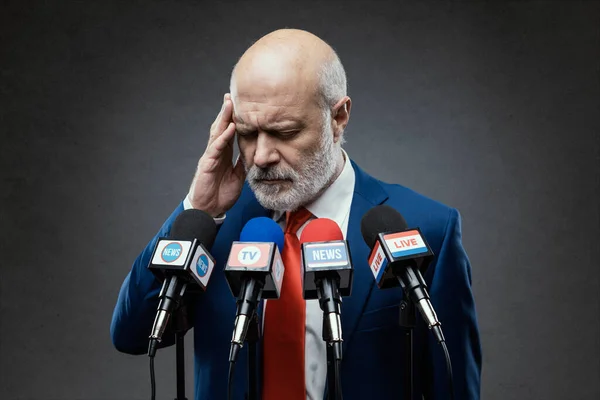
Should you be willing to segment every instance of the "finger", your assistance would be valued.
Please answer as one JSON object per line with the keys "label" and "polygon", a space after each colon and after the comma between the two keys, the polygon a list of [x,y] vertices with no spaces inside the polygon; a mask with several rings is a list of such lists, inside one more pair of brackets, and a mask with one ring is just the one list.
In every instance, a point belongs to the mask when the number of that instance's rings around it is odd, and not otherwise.
{"label": "finger", "polygon": [[228,99],[223,101],[222,107],[211,127],[210,133],[210,137],[209,142],[214,141],[217,137],[221,135],[223,131],[227,128],[230,122],[231,122],[233,107],[232,101]]}
{"label": "finger", "polygon": [[233,171],[236,176],[241,180],[245,180],[246,176],[246,172],[245,167],[242,161],[241,155],[238,155]]}
{"label": "finger", "polygon": [[222,104],[221,108],[215,119],[212,123],[210,127],[209,134],[209,140],[207,145],[208,147],[217,136],[217,127],[221,119],[225,106],[225,100]]}
{"label": "finger", "polygon": [[206,152],[207,156],[213,158],[219,158],[222,154],[225,149],[232,144],[233,139],[235,136],[235,125],[232,121],[217,138],[211,143]]}

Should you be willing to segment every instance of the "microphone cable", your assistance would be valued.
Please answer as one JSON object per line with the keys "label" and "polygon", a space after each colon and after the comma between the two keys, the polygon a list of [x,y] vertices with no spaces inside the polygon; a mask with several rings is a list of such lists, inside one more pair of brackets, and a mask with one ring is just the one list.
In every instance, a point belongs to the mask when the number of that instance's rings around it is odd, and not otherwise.
{"label": "microphone cable", "polygon": [[153,356],[148,358],[150,358],[150,368],[151,388],[151,400],[155,400],[156,396],[156,386],[155,379],[154,362],[154,358]]}
{"label": "microphone cable", "polygon": [[232,394],[233,378],[235,363],[235,361],[230,361],[229,367],[228,380],[228,392],[227,399],[230,400],[232,399]]}
{"label": "microphone cable", "polygon": [[335,370],[336,380],[335,384],[336,386],[336,395],[337,399],[334,400],[343,400],[341,382],[340,372],[340,368],[341,360],[335,360],[334,366]]}
{"label": "microphone cable", "polygon": [[448,349],[446,344],[445,341],[440,341],[440,343],[443,349],[445,355],[448,380],[451,400],[455,399],[453,380],[453,377],[451,361]]}

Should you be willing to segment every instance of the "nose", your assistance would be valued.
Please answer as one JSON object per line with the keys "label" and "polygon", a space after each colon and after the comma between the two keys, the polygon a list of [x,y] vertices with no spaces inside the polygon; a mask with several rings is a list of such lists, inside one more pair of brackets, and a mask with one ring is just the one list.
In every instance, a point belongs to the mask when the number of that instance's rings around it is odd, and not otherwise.
{"label": "nose", "polygon": [[257,138],[256,147],[253,160],[255,165],[261,168],[264,168],[279,162],[280,156],[277,150],[276,141],[277,140],[268,134],[263,132],[259,132]]}

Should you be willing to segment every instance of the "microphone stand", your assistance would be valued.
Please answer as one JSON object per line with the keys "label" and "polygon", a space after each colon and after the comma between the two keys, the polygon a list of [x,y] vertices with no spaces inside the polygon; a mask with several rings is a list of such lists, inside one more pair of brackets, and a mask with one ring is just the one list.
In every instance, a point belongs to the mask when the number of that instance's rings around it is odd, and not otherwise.
{"label": "microphone stand", "polygon": [[176,309],[172,318],[172,325],[175,336],[176,354],[176,396],[175,400],[187,400],[185,393],[185,364],[184,341],[184,337],[187,331],[192,327],[187,308],[186,302],[182,300],[180,307]]}
{"label": "microphone stand", "polygon": [[248,342],[248,393],[247,400],[259,400],[257,385],[258,378],[257,377],[257,344],[260,338],[260,326],[258,322],[258,313],[256,311],[250,320],[246,337],[246,342]]}
{"label": "microphone stand", "polygon": [[[323,321],[322,336],[326,344],[327,352],[327,376],[328,400],[342,400],[341,385],[339,378],[342,355],[341,328],[339,317],[341,313],[340,307],[342,300],[338,288],[339,282],[335,279],[329,280],[324,278],[321,283],[317,284],[319,301],[321,307],[323,311]],[[339,326],[340,331],[335,333],[330,330],[331,317],[335,319]],[[333,300],[334,314],[330,308],[331,304],[330,300]]]}
{"label": "microphone stand", "polygon": [[328,391],[327,400],[337,400],[337,396],[336,385],[337,380],[335,364],[336,360],[335,359],[332,342],[331,341],[331,333],[328,325],[326,322],[326,318],[324,315],[323,322],[323,326],[322,330],[323,334],[323,339],[326,343],[327,357],[327,387]]}
{"label": "microphone stand", "polygon": [[404,350],[404,358],[403,362],[404,366],[403,393],[403,398],[412,400],[413,398],[413,332],[416,325],[416,309],[414,304],[406,294],[404,293],[399,309],[399,326],[404,328],[403,346]]}

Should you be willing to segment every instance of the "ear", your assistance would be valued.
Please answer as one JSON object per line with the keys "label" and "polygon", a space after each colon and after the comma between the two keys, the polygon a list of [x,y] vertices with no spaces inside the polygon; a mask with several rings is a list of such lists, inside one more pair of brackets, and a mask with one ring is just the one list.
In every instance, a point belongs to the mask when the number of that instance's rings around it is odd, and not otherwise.
{"label": "ear", "polygon": [[346,127],[349,121],[352,102],[349,96],[345,96],[338,101],[332,110],[333,121],[334,143],[338,143],[341,138]]}

